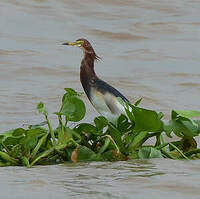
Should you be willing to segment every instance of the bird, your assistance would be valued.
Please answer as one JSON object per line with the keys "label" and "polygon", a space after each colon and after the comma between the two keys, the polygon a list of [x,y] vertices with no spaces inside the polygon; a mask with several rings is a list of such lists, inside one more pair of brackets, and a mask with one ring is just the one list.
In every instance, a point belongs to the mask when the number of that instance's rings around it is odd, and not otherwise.
{"label": "bird", "polygon": [[122,102],[124,102],[130,104],[129,100],[123,95],[115,88],[99,78],[96,74],[94,69],[94,65],[95,61],[100,60],[100,58],[95,52],[92,46],[89,41],[83,38],[79,39],[78,39],[74,42],[67,42],[63,43],[63,45],[74,46],[76,46],[82,49],[83,53],[83,58],[81,62],[80,71],[80,80],[83,88],[89,100],[98,113],[106,118],[110,121],[114,123],[116,123],[117,119],[121,114],[126,115],[126,111],[124,106]]}

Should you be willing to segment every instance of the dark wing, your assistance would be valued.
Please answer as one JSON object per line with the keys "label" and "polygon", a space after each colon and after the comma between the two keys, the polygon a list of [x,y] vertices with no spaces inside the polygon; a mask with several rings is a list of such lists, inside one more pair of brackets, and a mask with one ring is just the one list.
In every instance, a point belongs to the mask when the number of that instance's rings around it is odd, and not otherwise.
{"label": "dark wing", "polygon": [[130,103],[128,99],[124,96],[116,89],[110,85],[98,78],[96,79],[95,80],[93,86],[97,88],[97,90],[98,90],[104,94],[108,92],[109,93],[115,96],[115,97],[119,97],[125,102],[126,102]]}

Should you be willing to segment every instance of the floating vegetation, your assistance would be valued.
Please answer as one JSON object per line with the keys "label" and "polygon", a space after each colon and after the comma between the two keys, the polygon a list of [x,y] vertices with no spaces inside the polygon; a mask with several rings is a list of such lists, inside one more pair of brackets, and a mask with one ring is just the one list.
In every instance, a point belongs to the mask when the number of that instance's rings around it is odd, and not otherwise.
{"label": "floating vegetation", "polygon": [[[190,119],[200,117],[200,111],[188,111],[172,110],[170,122],[165,123],[162,118],[164,114],[138,107],[141,99],[137,101],[134,105],[124,104],[127,116],[121,115],[118,119],[115,124],[111,123],[103,116],[96,117],[93,124],[87,123],[79,123],[84,118],[86,110],[85,105],[77,92],[68,87],[62,99],[62,104],[60,110],[56,113],[58,120],[58,127],[54,130],[49,119],[47,110],[42,102],[38,104],[37,109],[39,113],[44,115],[45,121],[37,125],[30,125],[27,129],[19,128],[4,132],[0,134],[0,166],[22,166],[31,167],[38,164],[54,164],[66,161],[78,162],[83,161],[117,161],[133,159],[165,158],[176,159],[196,159],[200,158],[200,148],[197,148],[197,144],[194,137],[200,135],[200,120],[194,120]],[[180,139],[178,141],[166,142],[164,138],[168,137],[172,139],[172,132]],[[145,144],[147,140],[152,139],[156,140],[154,144],[150,145]],[[75,126],[70,128],[69,122],[77,123]]]}

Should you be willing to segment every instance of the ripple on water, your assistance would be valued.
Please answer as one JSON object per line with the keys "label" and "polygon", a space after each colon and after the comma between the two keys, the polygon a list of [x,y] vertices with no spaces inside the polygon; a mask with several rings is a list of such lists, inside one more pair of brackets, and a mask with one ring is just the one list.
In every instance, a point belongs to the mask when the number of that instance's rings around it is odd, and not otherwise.
{"label": "ripple on water", "polygon": [[[52,198],[56,198],[69,197],[74,199],[78,197],[85,198],[125,198],[129,199],[134,198],[166,198],[176,196],[176,198],[186,198],[190,197],[194,198],[198,198],[199,194],[199,190],[198,188],[200,184],[199,179],[199,161],[180,161],[155,159],[153,160],[139,160],[124,162],[102,162],[80,163],[69,163],[53,166],[38,166],[30,169],[26,169],[21,167],[15,167],[1,168],[1,180],[0,185],[4,191],[3,193],[9,198],[12,193],[7,191],[6,187],[9,186],[15,194],[16,198],[23,195],[24,196],[28,195],[32,198],[36,196],[39,198],[47,198],[51,195]],[[23,192],[18,191],[23,188]]]}

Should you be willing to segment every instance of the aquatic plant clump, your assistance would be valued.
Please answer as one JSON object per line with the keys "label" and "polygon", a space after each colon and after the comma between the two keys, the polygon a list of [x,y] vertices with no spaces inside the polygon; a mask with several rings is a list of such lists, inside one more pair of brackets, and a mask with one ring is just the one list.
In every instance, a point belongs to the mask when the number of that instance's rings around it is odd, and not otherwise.
{"label": "aquatic plant clump", "polygon": [[[79,93],[68,87],[62,99],[62,104],[60,110],[56,113],[58,120],[58,127],[54,130],[49,119],[47,110],[42,102],[38,104],[37,109],[39,113],[44,115],[45,121],[37,125],[30,125],[27,129],[19,128],[4,132],[0,134],[0,166],[22,166],[31,167],[38,164],[54,164],[66,161],[78,162],[83,161],[117,161],[135,159],[164,158],[177,159],[200,159],[200,148],[198,148],[194,137],[199,135],[200,131],[200,120],[194,120],[190,119],[200,117],[200,111],[188,111],[172,110],[171,119],[167,123],[162,120],[164,114],[138,107],[142,99],[137,101],[134,105],[124,103],[126,110],[126,116],[121,114],[115,123],[111,123],[105,117],[101,116],[95,118],[93,124],[87,123],[79,123],[84,118],[86,110],[85,105],[81,99]],[[172,139],[172,132],[178,137],[178,141],[166,142],[164,138],[168,137]],[[155,143],[147,146],[146,141],[155,137]],[[69,122],[74,122],[76,125],[70,128]]]}

